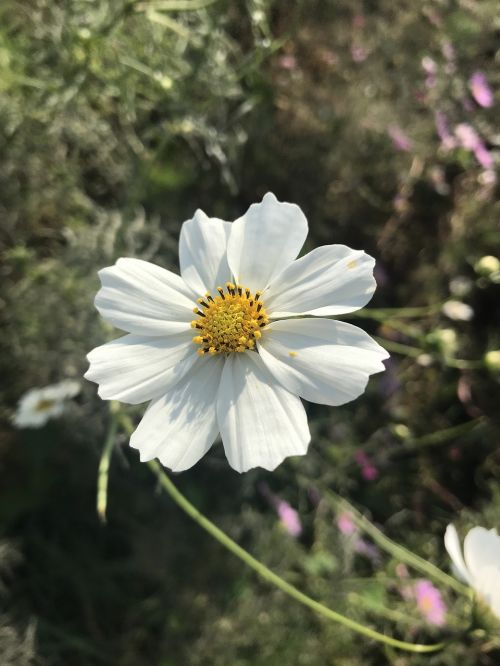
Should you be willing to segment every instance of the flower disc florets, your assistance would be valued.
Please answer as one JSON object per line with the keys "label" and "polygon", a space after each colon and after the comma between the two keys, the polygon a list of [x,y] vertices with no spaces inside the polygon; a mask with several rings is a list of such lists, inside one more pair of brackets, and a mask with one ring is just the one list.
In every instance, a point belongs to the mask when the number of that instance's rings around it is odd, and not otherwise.
{"label": "flower disc florets", "polygon": [[261,292],[252,294],[250,290],[244,287],[227,282],[226,287],[226,293],[222,287],[217,287],[218,296],[213,297],[210,293],[206,293],[204,298],[198,298],[199,307],[193,310],[199,317],[191,322],[191,327],[199,329],[199,334],[193,338],[193,342],[201,346],[198,350],[198,355],[237,352],[242,352],[255,348],[255,343],[262,335],[261,330],[269,321],[263,304],[260,300]]}

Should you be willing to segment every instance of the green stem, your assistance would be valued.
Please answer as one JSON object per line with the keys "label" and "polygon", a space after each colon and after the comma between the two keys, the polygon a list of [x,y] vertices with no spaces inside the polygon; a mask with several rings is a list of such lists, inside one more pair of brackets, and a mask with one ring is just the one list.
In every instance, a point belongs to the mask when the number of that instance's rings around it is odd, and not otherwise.
{"label": "green stem", "polygon": [[481,416],[470,421],[433,432],[416,438],[410,437],[402,442],[396,449],[388,450],[385,455],[380,456],[383,458],[388,457],[393,458],[417,450],[417,451],[426,447],[435,446],[446,443],[450,440],[471,432],[480,426],[484,426],[487,422],[486,417]]}
{"label": "green stem", "polygon": [[348,512],[358,527],[372,538],[375,543],[395,558],[432,578],[440,583],[452,588],[456,591],[469,597],[470,593],[469,588],[431,563],[400,545],[390,539],[366,518],[346,500],[335,493],[331,491],[327,491],[326,496],[336,508],[338,510]]}
{"label": "green stem", "polygon": [[396,308],[375,308],[363,309],[344,315],[344,318],[367,318],[380,320],[384,320],[388,318],[408,318],[419,317],[436,313],[441,309],[442,305],[441,302],[433,305],[420,307]]}
{"label": "green stem", "polygon": [[449,367],[460,369],[480,369],[484,367],[484,360],[476,360],[456,359],[448,357],[444,359],[444,363]]}
{"label": "green stem", "polygon": [[[428,352],[420,348],[400,343],[380,337],[375,336],[373,338],[387,350],[395,353],[413,358],[418,358],[419,356]],[[484,367],[484,361],[480,360],[454,359],[456,358],[445,356],[440,359],[447,367],[462,369],[479,369]]]}
{"label": "green stem", "polygon": [[396,342],[380,337],[374,336],[374,339],[388,351],[411,357],[416,358],[425,353],[422,349],[417,347],[411,346]]}
{"label": "green stem", "polygon": [[395,639],[380,633],[330,609],[306,595],[276,574],[248,553],[210,521],[193,506],[175,486],[156,461],[151,461],[147,463],[158,479],[163,488],[183,511],[222,545],[240,559],[260,576],[291,597],[323,616],[367,637],[395,648],[415,653],[428,653],[438,651],[445,647],[445,643],[434,644],[430,645],[414,644]]}
{"label": "green stem", "polygon": [[97,481],[97,495],[96,506],[98,515],[101,521],[105,524],[106,518],[108,487],[110,461],[115,442],[115,439],[118,426],[118,418],[112,410],[110,425],[99,463]]}

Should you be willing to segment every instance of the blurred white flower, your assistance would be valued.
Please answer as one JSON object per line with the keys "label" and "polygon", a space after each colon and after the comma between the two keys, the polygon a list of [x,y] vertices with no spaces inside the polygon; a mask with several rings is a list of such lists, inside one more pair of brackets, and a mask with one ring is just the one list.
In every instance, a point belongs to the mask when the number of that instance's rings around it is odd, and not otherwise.
{"label": "blurred white flower", "polygon": [[433,356],[427,353],[422,353],[417,356],[416,361],[421,367],[430,367],[433,363],[434,361]]}
{"label": "blurred white flower", "polygon": [[449,287],[451,294],[458,298],[462,298],[468,295],[471,291],[474,285],[473,281],[469,278],[464,276],[456,276],[450,280]]}
{"label": "blurred white flower", "polygon": [[474,317],[474,312],[472,308],[468,305],[460,301],[454,300],[448,300],[442,307],[442,311],[444,315],[453,320],[462,321],[469,321]]}
{"label": "blurred white flower", "polygon": [[447,528],[444,539],[445,545],[456,571],[457,576],[470,586],[488,605],[496,616],[500,619],[500,537],[495,529],[488,530],[482,527],[475,527],[470,530],[464,540],[463,556],[456,529],[451,523]]}
{"label": "blurred white flower", "polygon": [[91,365],[85,377],[99,384],[99,395],[104,399],[136,404],[152,400],[130,443],[145,461],[155,458],[175,472],[190,468],[207,452],[220,432],[229,465],[240,472],[259,466],[272,471],[287,455],[305,455],[310,439],[306,413],[300,399],[336,406],[353,400],[364,392],[369,376],[383,370],[388,353],[357,326],[318,317],[350,313],[366,305],[375,291],[374,259],[363,252],[340,245],[322,246],[296,260],[308,232],[307,220],[298,205],[280,202],[270,193],[232,224],[206,215],[200,210],[182,226],[179,247],[181,277],[149,262],[121,257],[114,266],[99,271],[102,285],[94,303],[104,318],[129,334],[95,349],[88,356]]}
{"label": "blurred white flower", "polygon": [[38,428],[42,426],[50,419],[58,417],[63,413],[65,406],[65,401],[76,396],[80,390],[80,383],[70,380],[66,380],[57,384],[51,385],[41,388],[30,389],[21,399],[18,404],[17,410],[13,418],[14,425],[19,428]]}

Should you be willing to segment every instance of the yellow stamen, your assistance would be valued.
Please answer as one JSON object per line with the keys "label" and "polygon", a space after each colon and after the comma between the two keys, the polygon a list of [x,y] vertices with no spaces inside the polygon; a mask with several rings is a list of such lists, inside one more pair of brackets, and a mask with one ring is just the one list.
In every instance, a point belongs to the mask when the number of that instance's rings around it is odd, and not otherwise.
{"label": "yellow stamen", "polygon": [[255,342],[262,337],[261,328],[267,324],[269,320],[263,303],[261,299],[261,292],[252,293],[248,288],[231,282],[226,282],[226,291],[221,287],[216,288],[218,295],[214,297],[209,293],[196,300],[200,307],[192,309],[199,317],[191,322],[191,327],[198,329],[199,334],[192,338],[194,344],[202,345],[197,351],[199,355],[250,351],[255,348]]}
{"label": "yellow stamen", "polygon": [[297,352],[293,351],[289,351],[288,353],[290,357],[294,358],[297,357]]}
{"label": "yellow stamen", "polygon": [[40,412],[44,412],[49,410],[55,405],[55,401],[50,399],[40,399],[35,407],[35,411]]}

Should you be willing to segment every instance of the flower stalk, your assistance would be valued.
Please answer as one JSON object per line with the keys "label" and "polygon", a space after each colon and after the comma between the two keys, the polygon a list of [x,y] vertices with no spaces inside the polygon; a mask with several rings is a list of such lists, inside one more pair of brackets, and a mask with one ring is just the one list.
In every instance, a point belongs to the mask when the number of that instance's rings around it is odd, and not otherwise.
{"label": "flower stalk", "polygon": [[203,529],[207,532],[224,547],[257,573],[262,578],[305,606],[310,608],[320,615],[366,637],[391,647],[414,653],[430,653],[442,650],[445,646],[444,642],[433,644],[415,644],[393,638],[385,635],[347,617],[327,607],[308,596],[276,574],[241,547],[192,505],[173,483],[163,470],[158,462],[153,460],[147,463],[150,468],[157,478],[161,486],[178,506]]}

